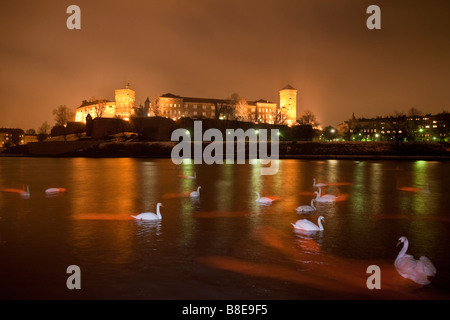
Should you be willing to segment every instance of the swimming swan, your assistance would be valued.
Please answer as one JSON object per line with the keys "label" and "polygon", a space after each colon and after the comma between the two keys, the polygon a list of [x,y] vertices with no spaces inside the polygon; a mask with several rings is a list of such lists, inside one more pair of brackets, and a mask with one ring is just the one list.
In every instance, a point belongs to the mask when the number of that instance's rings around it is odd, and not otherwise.
{"label": "swimming swan", "polygon": [[266,197],[260,197],[260,196],[259,192],[256,192],[257,196],[256,202],[263,203],[272,203],[273,201],[273,199]]}
{"label": "swimming swan", "polygon": [[64,188],[59,188],[51,187],[53,188],[49,188],[45,190],[45,193],[48,194],[54,194],[59,193],[66,192],[66,189]]}
{"label": "swimming swan", "polygon": [[310,205],[306,205],[300,206],[296,208],[296,211],[301,212],[315,211],[316,209],[316,208],[313,203],[314,203],[315,199],[312,199]]}
{"label": "swimming swan", "polygon": [[324,230],[323,226],[321,222],[323,220],[324,222],[324,217],[322,216],[321,215],[318,219],[318,226],[311,222],[311,221],[304,219],[296,221],[296,223],[295,224],[291,223],[294,227],[296,229],[308,231],[320,231]]}
{"label": "swimming swan", "polygon": [[316,185],[316,180],[314,177],[313,182],[313,187],[324,187],[328,185],[324,183],[317,183]]}
{"label": "swimming swan", "polygon": [[337,198],[338,197],[330,194],[328,194],[321,196],[321,189],[319,186],[319,192],[316,191],[314,192],[316,195],[315,201],[320,202],[332,202],[336,201]]}
{"label": "swimming swan", "polygon": [[20,192],[21,197],[25,199],[29,199],[30,197],[30,192],[29,187],[27,184],[26,191],[24,191]]}
{"label": "swimming swan", "polygon": [[28,184],[25,191],[24,189],[8,188],[2,189],[3,192],[15,193],[19,194],[22,198],[27,199],[31,198],[30,197],[30,193]]}
{"label": "swimming swan", "polygon": [[430,276],[434,276],[436,273],[436,269],[429,259],[425,256],[421,256],[418,261],[411,255],[406,254],[408,247],[409,243],[406,237],[402,236],[399,239],[397,246],[401,243],[403,243],[403,247],[399,253],[394,263],[395,266],[399,274],[403,277],[411,280],[417,283],[423,285],[428,285],[431,281],[427,278]]}
{"label": "swimming swan", "polygon": [[146,212],[139,214],[135,216],[132,215],[132,217],[138,220],[161,220],[162,218],[160,211],[160,207],[163,206],[162,203],[158,203],[156,208],[157,212],[156,214],[151,212]]}
{"label": "swimming swan", "polygon": [[197,191],[193,191],[190,193],[190,197],[199,197],[200,195],[200,191],[201,187],[200,185],[197,189]]}

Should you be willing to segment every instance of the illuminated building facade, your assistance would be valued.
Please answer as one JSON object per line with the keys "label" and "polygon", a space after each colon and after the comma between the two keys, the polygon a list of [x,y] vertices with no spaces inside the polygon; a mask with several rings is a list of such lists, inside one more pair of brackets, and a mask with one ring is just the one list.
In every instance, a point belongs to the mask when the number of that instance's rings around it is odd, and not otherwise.
{"label": "illuminated building facade", "polygon": [[286,87],[279,91],[280,99],[280,107],[282,115],[284,120],[288,125],[292,125],[296,122],[297,118],[297,90],[288,84]]}
{"label": "illuminated building facade", "polygon": [[86,122],[87,115],[90,114],[92,118],[100,117],[109,118],[121,118],[127,120],[134,114],[135,92],[130,87],[128,83],[125,88],[115,90],[115,101],[110,101],[103,99],[90,101],[84,100],[81,105],[76,109],[75,120],[77,122]]}
{"label": "illuminated building facade", "polygon": [[174,120],[184,117],[196,119],[238,119],[244,121],[270,123],[274,123],[275,114],[277,110],[277,104],[266,100],[250,101],[245,101],[243,105],[231,107],[238,109],[230,113],[230,108],[233,104],[233,101],[225,99],[183,97],[169,93],[167,93],[158,97],[158,115],[170,118]]}
{"label": "illuminated building facade", "polygon": [[13,145],[17,145],[24,144],[25,133],[22,129],[10,128],[0,128],[0,147],[5,147]]}
{"label": "illuminated building facade", "polygon": [[170,93],[163,94],[156,99],[155,106],[151,103],[148,97],[141,112],[137,113],[135,107],[135,92],[127,85],[125,89],[121,89],[115,90],[115,101],[109,101],[104,99],[100,100],[83,101],[81,105],[76,109],[75,122],[86,122],[86,118],[89,114],[92,118],[100,117],[107,118],[113,118],[117,117],[127,120],[133,115],[144,116],[153,116],[157,115],[175,120],[184,117],[196,119],[234,119],[244,121],[266,123],[272,124],[277,123],[281,123],[291,125],[295,123],[297,103],[296,102],[297,90],[288,85],[280,91],[280,107],[275,103],[262,99],[254,101],[247,101],[243,99],[239,101],[234,101],[226,99],[183,97]]}
{"label": "illuminated building facade", "polygon": [[395,117],[391,116],[387,117],[365,118],[355,118],[354,116],[350,119],[338,125],[339,134],[346,140],[353,141],[391,141],[395,140],[425,142],[449,141],[450,137],[450,113],[443,112],[443,113],[432,115],[431,114],[416,116],[409,116],[403,115]]}
{"label": "illuminated building facade", "polygon": [[273,124],[275,122],[276,114],[278,110],[277,104],[266,100],[261,99],[257,101],[249,101],[247,105],[248,111],[247,111],[250,115],[251,119],[252,119],[256,122]]}

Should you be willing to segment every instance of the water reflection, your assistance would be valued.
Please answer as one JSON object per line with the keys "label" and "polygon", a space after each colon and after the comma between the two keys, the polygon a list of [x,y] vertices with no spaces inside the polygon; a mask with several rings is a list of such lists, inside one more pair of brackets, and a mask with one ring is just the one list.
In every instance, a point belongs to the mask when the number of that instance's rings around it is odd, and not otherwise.
{"label": "water reflection", "polygon": [[[234,298],[236,292],[244,292],[247,299],[267,290],[263,297],[275,298],[283,291],[292,298],[305,298],[309,288],[317,291],[318,297],[373,298],[429,298],[446,296],[450,291],[450,259],[445,246],[450,240],[447,189],[450,177],[449,166],[442,162],[336,161],[280,160],[278,174],[271,176],[262,176],[260,162],[242,165],[199,165],[188,161],[176,166],[169,160],[129,159],[13,159],[1,159],[0,189],[11,188],[18,180],[29,185],[32,195],[27,201],[11,193],[0,192],[0,239],[9,246],[2,257],[3,274],[17,274],[17,278],[26,271],[17,263],[38,255],[50,261],[52,252],[57,252],[62,261],[83,265],[99,277],[95,284],[99,291],[121,293],[121,297],[135,298],[138,291],[147,298],[170,298],[174,296],[189,299],[191,291],[183,282],[169,279],[187,279],[191,287],[203,288],[205,298],[212,292],[220,292],[220,298]],[[412,241],[415,255],[427,255],[439,270],[430,288],[419,291],[396,273],[393,262],[397,253],[396,242],[402,234]],[[325,216],[324,231],[312,234],[295,233],[290,223],[300,219],[295,209],[300,205],[309,204],[317,188],[313,187],[313,178],[328,184],[326,193],[339,194],[344,201],[316,205],[317,209],[307,217],[315,222],[320,215]],[[367,291],[367,267],[373,264],[381,266],[383,291]],[[136,221],[130,216],[146,211],[153,211],[159,201],[163,203],[162,220],[154,222]],[[44,191],[49,179],[67,188],[67,192],[57,197],[46,198]],[[256,190],[263,196],[278,197],[272,204],[265,206],[256,203]],[[405,191],[398,187],[422,188],[429,183],[429,193]],[[201,197],[195,202],[188,194],[201,185]],[[41,267],[51,273],[60,271],[55,264],[45,263]],[[119,273],[127,286],[113,283]],[[221,284],[237,274],[228,289]],[[266,288],[266,278],[274,280],[273,289]],[[154,292],[164,287],[165,296],[159,296]],[[148,282],[150,275],[155,273],[161,276]],[[5,287],[17,285],[12,279]],[[286,289],[286,282],[293,284],[292,288]],[[36,271],[37,283],[41,273]]]}
{"label": "water reflection", "polygon": [[[342,258],[322,251],[317,241],[309,237],[299,237],[296,248],[291,247],[289,237],[278,230],[270,227],[262,227],[253,233],[262,243],[277,250],[295,261],[302,269],[288,267],[271,263],[255,263],[247,260],[226,256],[207,256],[198,258],[199,263],[215,268],[266,278],[274,278],[299,284],[308,287],[338,294],[347,294],[354,297],[361,298],[408,299],[422,299],[427,297],[426,293],[417,291],[420,286],[401,277],[396,271],[392,263],[384,260],[356,260]],[[384,271],[381,280],[381,290],[368,290],[366,285],[367,277],[367,268],[372,265],[377,265]],[[436,298],[435,293],[430,296]]]}

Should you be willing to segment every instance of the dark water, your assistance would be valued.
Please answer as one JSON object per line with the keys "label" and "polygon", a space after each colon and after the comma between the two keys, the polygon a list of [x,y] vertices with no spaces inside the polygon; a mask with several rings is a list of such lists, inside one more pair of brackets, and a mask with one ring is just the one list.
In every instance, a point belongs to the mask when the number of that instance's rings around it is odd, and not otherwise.
{"label": "dark water", "polygon": [[[450,184],[450,167],[448,162],[420,161],[281,160],[279,172],[272,176],[261,176],[259,164],[233,165],[195,165],[189,162],[176,167],[170,160],[57,158],[0,158],[0,189],[29,186],[31,195],[28,200],[15,193],[0,191],[0,299],[335,299],[373,298],[392,299],[447,299],[450,295],[450,202],[447,188]],[[427,256],[437,268],[437,274],[430,285],[421,287],[399,276],[392,264],[400,248],[395,246],[400,236],[407,236],[410,242],[408,252],[416,257]],[[325,192],[340,195],[340,201],[332,204],[316,204],[318,210],[311,214],[297,214],[296,207],[310,203],[314,189],[312,179],[333,184]],[[290,223],[305,217],[316,222],[319,215],[325,216],[324,231],[308,234],[295,232]],[[154,210],[158,202],[163,203],[161,222],[134,221],[129,215]],[[75,264],[81,269],[81,290],[68,290],[66,268]],[[366,285],[369,265],[378,265],[381,271],[381,290],[369,290]],[[263,195],[280,197],[271,206],[263,206],[256,203],[255,190]],[[67,192],[48,198],[43,190],[55,186],[67,188]],[[200,201],[193,201],[186,195],[198,187],[202,187]],[[182,177],[196,172],[196,180]]]}

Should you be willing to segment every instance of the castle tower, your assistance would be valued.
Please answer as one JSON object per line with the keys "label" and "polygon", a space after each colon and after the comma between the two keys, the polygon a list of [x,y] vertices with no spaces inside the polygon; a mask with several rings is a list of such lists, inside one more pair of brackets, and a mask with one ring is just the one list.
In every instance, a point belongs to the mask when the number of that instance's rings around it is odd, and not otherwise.
{"label": "castle tower", "polygon": [[281,111],[288,125],[294,124],[297,119],[297,105],[296,101],[297,95],[297,90],[288,84],[286,87],[279,91],[280,97],[280,105]]}
{"label": "castle tower", "polygon": [[144,116],[150,116],[150,103],[151,105],[150,100],[148,96],[146,100],[144,103]]}
{"label": "castle tower", "polygon": [[119,89],[115,90],[115,100],[116,104],[115,109],[115,115],[123,119],[129,119],[134,113],[135,91],[131,90],[129,83],[127,83],[125,89]]}

